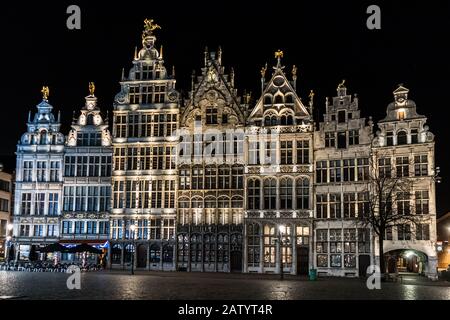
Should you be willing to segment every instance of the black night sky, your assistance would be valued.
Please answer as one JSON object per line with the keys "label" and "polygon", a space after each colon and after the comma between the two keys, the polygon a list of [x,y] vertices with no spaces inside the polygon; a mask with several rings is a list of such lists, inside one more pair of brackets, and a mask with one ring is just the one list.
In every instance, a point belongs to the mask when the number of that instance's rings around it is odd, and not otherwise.
{"label": "black night sky", "polygon": [[[223,62],[226,68],[234,67],[238,92],[252,91],[254,100],[260,93],[260,69],[267,61],[269,66],[275,62],[273,55],[278,48],[284,51],[283,63],[290,69],[293,63],[298,66],[299,79],[297,85],[299,95],[306,101],[310,89],[315,90],[316,121],[321,120],[326,96],[333,96],[338,83],[345,78],[349,94],[358,93],[363,116],[373,116],[375,121],[383,118],[387,106],[392,100],[392,92],[400,82],[410,89],[410,98],[417,103],[419,113],[427,116],[430,129],[436,136],[436,165],[440,166],[443,181],[438,187],[438,216],[450,210],[450,154],[445,148],[450,142],[448,102],[450,63],[450,1],[266,1],[248,2],[231,0],[227,1],[184,1],[182,5],[172,1],[128,1],[124,2],[82,1],[41,1],[28,4],[17,2],[2,5],[0,13],[0,28],[2,43],[2,114],[0,160],[4,162],[8,172],[14,170],[16,143],[25,130],[28,110],[34,110],[41,99],[40,90],[43,84],[50,87],[50,102],[56,109],[62,111],[63,133],[67,134],[73,111],[81,107],[88,92],[88,81],[95,81],[101,109],[112,111],[112,101],[119,88],[121,69],[130,67],[135,45],[139,47],[144,18],[152,18],[163,28],[157,32],[157,46],[163,44],[165,64],[169,71],[175,64],[178,89],[185,95],[189,89],[192,70],[202,67],[204,46],[214,52],[220,44],[223,50]],[[75,3],[81,7],[81,30],[67,30],[66,25],[66,7]],[[381,30],[367,30],[367,6],[375,3],[381,7]]]}

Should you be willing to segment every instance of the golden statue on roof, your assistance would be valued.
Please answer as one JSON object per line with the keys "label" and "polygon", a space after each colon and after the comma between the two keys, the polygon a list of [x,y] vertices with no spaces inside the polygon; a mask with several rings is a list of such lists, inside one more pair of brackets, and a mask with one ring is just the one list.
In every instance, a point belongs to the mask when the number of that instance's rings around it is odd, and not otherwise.
{"label": "golden statue on roof", "polygon": [[95,88],[95,86],[94,82],[89,82],[89,92],[91,96],[94,96],[96,86]]}
{"label": "golden statue on roof", "polygon": [[154,23],[153,24],[154,20],[152,19],[146,19],[145,18],[144,23],[145,32],[148,32],[150,35],[154,30],[158,29],[162,29],[161,28],[158,24]]}
{"label": "golden statue on roof", "polygon": [[41,92],[44,100],[47,100],[49,96],[49,90],[48,86],[43,86]]}
{"label": "golden statue on roof", "polygon": [[280,59],[278,58],[283,58],[283,51],[279,50],[275,52],[275,58]]}

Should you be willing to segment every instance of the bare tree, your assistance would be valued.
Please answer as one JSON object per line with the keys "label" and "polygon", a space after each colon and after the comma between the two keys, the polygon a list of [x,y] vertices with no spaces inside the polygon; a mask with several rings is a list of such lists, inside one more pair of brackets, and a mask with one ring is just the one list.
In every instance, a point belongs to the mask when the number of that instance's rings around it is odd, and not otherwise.
{"label": "bare tree", "polygon": [[421,216],[414,214],[414,207],[409,204],[412,197],[413,181],[409,174],[410,163],[404,164],[403,168],[407,168],[407,170],[400,170],[398,164],[396,170],[394,170],[394,163],[391,162],[391,156],[387,154],[384,158],[383,155],[376,154],[371,156],[370,163],[367,187],[366,209],[364,213],[358,215],[358,224],[366,228],[371,228],[378,237],[380,268],[382,274],[386,273],[386,265],[383,246],[388,228],[398,227],[402,228],[406,225],[409,225],[409,231],[403,230],[412,236],[411,224],[417,225],[421,220]]}

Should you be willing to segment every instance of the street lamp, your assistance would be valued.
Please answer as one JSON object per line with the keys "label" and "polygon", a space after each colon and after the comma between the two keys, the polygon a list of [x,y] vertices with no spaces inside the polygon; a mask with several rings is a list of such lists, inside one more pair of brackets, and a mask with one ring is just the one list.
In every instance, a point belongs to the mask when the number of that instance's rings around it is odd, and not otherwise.
{"label": "street lamp", "polygon": [[289,240],[287,239],[283,240],[283,234],[285,234],[287,229],[285,225],[280,225],[279,228],[278,236],[278,240],[280,248],[280,254],[279,252],[280,260],[280,280],[282,280],[284,279],[284,275],[283,256],[283,246],[285,246],[289,244]]}
{"label": "street lamp", "polygon": [[135,245],[135,234],[136,226],[137,225],[133,224],[130,226],[132,241],[132,247],[131,268],[131,274],[134,275],[134,263]]}

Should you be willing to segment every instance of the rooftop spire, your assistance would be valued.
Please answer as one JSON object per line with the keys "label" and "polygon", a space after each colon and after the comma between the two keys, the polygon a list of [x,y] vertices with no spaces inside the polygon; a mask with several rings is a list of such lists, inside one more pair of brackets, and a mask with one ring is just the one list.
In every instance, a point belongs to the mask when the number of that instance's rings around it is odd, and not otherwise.
{"label": "rooftop spire", "polygon": [[159,58],[162,59],[163,59],[163,45],[160,46]]}

